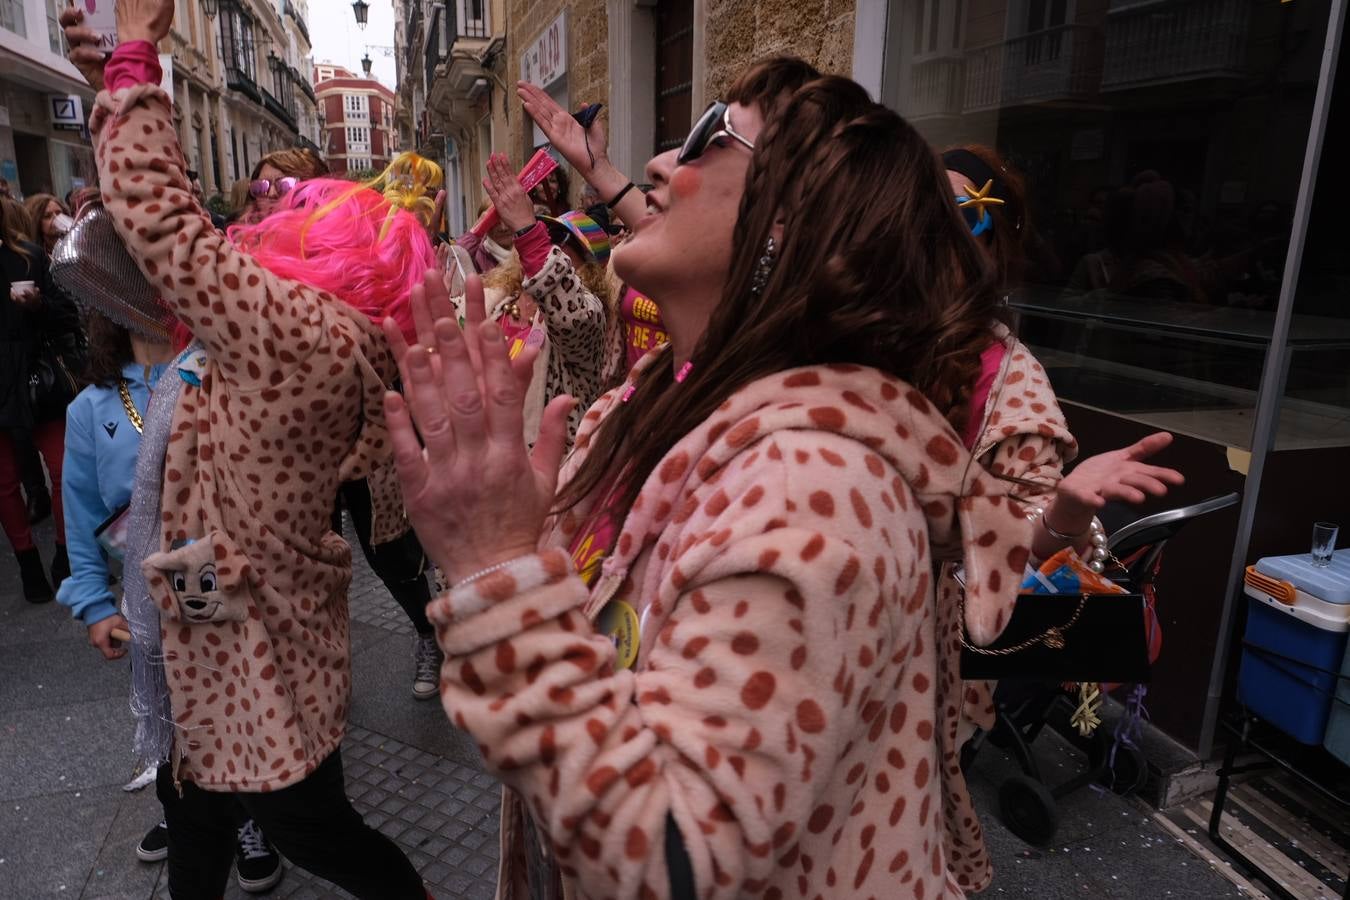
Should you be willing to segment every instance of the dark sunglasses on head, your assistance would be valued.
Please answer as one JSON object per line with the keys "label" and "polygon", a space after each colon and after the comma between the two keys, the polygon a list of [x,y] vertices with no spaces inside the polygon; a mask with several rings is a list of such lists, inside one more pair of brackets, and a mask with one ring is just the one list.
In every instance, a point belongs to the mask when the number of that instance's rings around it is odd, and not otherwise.
{"label": "dark sunglasses on head", "polygon": [[269,196],[282,197],[288,194],[300,182],[299,178],[287,176],[275,180],[263,179],[256,179],[250,182],[249,191],[251,198],[261,198]]}
{"label": "dark sunglasses on head", "polygon": [[676,162],[682,165],[697,159],[704,153],[709,145],[724,138],[730,138],[753,150],[754,144],[734,130],[730,118],[730,110],[726,103],[719,101],[713,101],[694,125],[679,152]]}

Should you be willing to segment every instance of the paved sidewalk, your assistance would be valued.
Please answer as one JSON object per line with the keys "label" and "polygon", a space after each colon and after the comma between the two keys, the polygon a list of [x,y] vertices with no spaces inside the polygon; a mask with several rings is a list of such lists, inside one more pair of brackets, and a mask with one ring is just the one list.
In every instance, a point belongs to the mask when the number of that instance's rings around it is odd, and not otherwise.
{"label": "paved sidewalk", "polygon": [[[22,599],[13,555],[0,551],[0,900],[48,898],[167,898],[161,865],[142,865],[133,854],[138,840],[160,816],[152,788],[128,794],[120,788],[132,775],[126,662],[106,663],[86,643],[84,629],[57,604],[31,606]],[[355,698],[344,754],[349,795],[368,821],[402,846],[437,898],[491,898],[495,887],[497,786],[482,770],[471,740],[450,726],[437,701],[417,702],[410,696],[413,630],[358,553],[351,598]],[[1048,851],[1031,851],[992,819],[999,779],[1012,769],[992,750],[980,759],[974,785],[995,857],[996,879],[988,895],[1024,895],[1042,898],[1218,898],[1243,896],[1228,882],[1161,829],[1142,805],[1088,790],[1065,800],[1056,847]],[[328,898],[346,895],[290,866],[282,883],[266,896],[277,898]],[[1045,764],[1066,778],[1077,763],[1064,747],[1043,740]],[[37,531],[44,555],[50,556],[51,526]],[[227,898],[247,897],[232,884]]]}

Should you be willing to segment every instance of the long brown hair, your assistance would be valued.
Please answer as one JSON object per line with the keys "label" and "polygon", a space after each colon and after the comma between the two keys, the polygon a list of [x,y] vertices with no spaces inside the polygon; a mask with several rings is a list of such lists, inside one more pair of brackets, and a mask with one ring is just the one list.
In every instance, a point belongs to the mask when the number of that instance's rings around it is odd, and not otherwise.
{"label": "long brown hair", "polygon": [[65,206],[56,196],[48,193],[39,193],[29,197],[23,202],[32,224],[33,242],[46,249],[46,237],[42,229],[42,223],[48,203],[56,203],[60,212],[67,213]]}
{"label": "long brown hair", "polygon": [[22,245],[32,242],[32,223],[27,211],[21,203],[9,197],[0,197],[0,242],[14,252],[26,258],[29,258],[29,250]]}
{"label": "long brown hair", "polygon": [[1026,273],[1031,229],[1028,217],[1026,184],[1023,175],[992,148],[984,145],[971,144],[956,148],[970,153],[990,168],[999,182],[1004,204],[986,208],[993,219],[993,228],[975,239],[987,252],[995,268],[999,290],[1008,291],[1020,285]]}
{"label": "long brown hair", "polygon": [[85,328],[88,345],[85,378],[91,383],[106,387],[115,386],[121,377],[122,368],[133,359],[130,331],[93,309],[85,309]]}
{"label": "long brown hair", "polygon": [[[559,510],[572,507],[617,475],[617,508],[626,510],[670,447],[708,418],[735,390],[772,373],[806,365],[846,362],[873,367],[914,383],[955,423],[964,423],[967,404],[998,304],[991,271],[958,214],[937,157],[921,136],[898,115],[873,102],[857,83],[839,76],[820,77],[802,61],[779,58],[754,66],[732,86],[726,100],[760,107],[766,123],[756,142],[734,231],[732,262],[721,300],[693,354],[690,375],[674,390],[670,348],[640,375],[631,402],[619,406],[595,431],[588,455],[558,500]],[[761,291],[751,290],[759,259],[777,222],[783,235],[776,262]]]}

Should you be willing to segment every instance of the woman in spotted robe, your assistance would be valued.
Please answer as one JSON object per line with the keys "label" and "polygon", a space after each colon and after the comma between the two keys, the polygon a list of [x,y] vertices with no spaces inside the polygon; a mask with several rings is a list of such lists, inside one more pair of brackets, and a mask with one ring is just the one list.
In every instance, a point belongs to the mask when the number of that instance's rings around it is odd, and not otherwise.
{"label": "woman in spotted robe", "polygon": [[[421,299],[440,321],[406,349],[391,330],[408,397],[385,397],[408,512],[429,554],[444,567],[453,587],[428,610],[446,656],[441,695],[448,715],[476,738],[488,767],[506,783],[500,897],[962,897],[949,869],[936,732],[940,711],[934,560],[961,557],[967,570],[966,628],[975,642],[990,642],[1005,625],[1028,552],[1030,524],[1002,485],[973,462],[956,431],[998,301],[991,280],[942,186],[941,169],[919,134],[848,79],[821,77],[800,60],[776,59],[751,68],[695,128],[684,148],[649,162],[648,213],[616,255],[618,274],[660,306],[671,340],[586,413],[555,496],[569,403],[565,397],[547,406],[532,458],[520,438],[522,394],[492,323],[456,329],[448,297],[434,280]],[[427,346],[434,347],[445,381],[437,380]]]}

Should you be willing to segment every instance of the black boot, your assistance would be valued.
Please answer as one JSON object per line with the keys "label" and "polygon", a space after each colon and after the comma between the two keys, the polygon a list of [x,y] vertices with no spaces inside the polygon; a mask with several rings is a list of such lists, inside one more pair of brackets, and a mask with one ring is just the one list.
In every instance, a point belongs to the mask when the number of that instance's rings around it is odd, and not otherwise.
{"label": "black boot", "polygon": [[30,524],[39,524],[51,515],[51,498],[44,485],[41,490],[33,490],[28,492],[27,513]]}
{"label": "black boot", "polygon": [[70,568],[66,545],[62,543],[56,543],[53,561],[51,565],[51,584],[54,590],[59,588],[63,580],[70,576]]}
{"label": "black boot", "polygon": [[54,599],[53,591],[48,581],[39,551],[34,547],[16,554],[20,568],[24,596],[30,603],[45,603]]}

